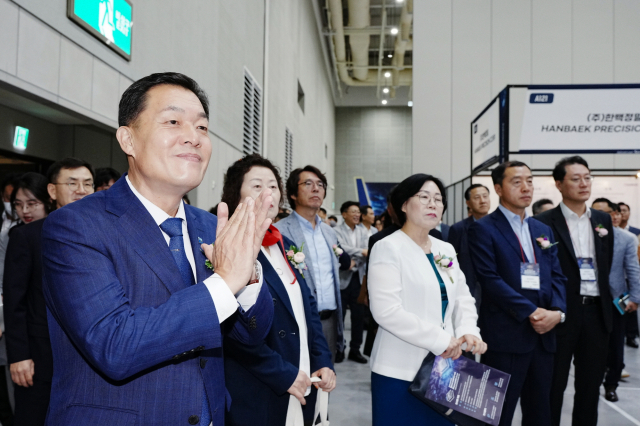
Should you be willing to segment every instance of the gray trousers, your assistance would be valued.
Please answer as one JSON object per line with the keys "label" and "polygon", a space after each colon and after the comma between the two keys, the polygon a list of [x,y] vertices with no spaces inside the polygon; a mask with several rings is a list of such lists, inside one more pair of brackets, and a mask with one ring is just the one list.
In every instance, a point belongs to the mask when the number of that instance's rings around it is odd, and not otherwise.
{"label": "gray trousers", "polygon": [[335,360],[335,356],[337,351],[337,343],[338,311],[336,310],[331,317],[321,321],[323,333],[327,341],[330,351],[332,355],[332,362],[336,361]]}

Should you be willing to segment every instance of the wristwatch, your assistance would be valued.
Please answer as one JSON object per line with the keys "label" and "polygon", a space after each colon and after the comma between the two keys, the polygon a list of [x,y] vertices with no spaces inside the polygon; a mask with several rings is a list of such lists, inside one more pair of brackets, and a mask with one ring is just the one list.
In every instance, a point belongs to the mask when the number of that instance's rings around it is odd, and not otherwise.
{"label": "wristwatch", "polygon": [[566,314],[564,312],[560,311],[558,311],[560,314],[560,323],[564,323],[566,319]]}

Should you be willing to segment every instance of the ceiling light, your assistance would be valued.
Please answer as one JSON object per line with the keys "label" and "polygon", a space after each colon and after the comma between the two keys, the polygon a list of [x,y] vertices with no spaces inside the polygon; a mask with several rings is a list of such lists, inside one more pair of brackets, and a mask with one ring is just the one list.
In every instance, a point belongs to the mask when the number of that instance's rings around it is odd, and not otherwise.
{"label": "ceiling light", "polygon": [[636,177],[640,179],[640,171],[639,171],[636,176],[638,176]]}
{"label": "ceiling light", "polygon": [[412,107],[413,105],[413,101],[408,101],[408,107]]}
{"label": "ceiling light", "polygon": [[384,73],[384,77],[387,78],[391,77],[391,73],[388,71]]}
{"label": "ceiling light", "polygon": [[397,3],[403,3],[404,0],[396,0]]}
{"label": "ceiling light", "polygon": [[387,100],[383,100],[381,101],[382,105],[386,105],[387,104]]}
{"label": "ceiling light", "polygon": [[388,54],[387,56],[388,58],[392,58],[393,56],[393,54]]}
{"label": "ceiling light", "polygon": [[397,35],[398,33],[398,28],[394,28],[396,27],[392,28],[391,27],[390,33],[393,35]]}
{"label": "ceiling light", "polygon": [[389,89],[385,87],[383,90],[383,93],[389,93]]}

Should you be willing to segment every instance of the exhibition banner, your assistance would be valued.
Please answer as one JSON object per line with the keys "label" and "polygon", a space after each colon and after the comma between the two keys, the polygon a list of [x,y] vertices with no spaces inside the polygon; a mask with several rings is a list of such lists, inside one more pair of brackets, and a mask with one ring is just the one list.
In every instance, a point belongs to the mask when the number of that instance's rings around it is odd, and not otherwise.
{"label": "exhibition banner", "polygon": [[434,362],[426,398],[457,411],[491,425],[499,424],[510,375],[462,356],[456,360],[450,358],[445,359],[438,355]]}
{"label": "exhibition banner", "polygon": [[581,88],[572,88],[529,89],[525,99],[524,114],[519,153],[555,153],[564,152],[587,153],[640,153],[640,88]]}
{"label": "exhibition banner", "polygon": [[500,149],[500,103],[498,97],[493,102],[472,124],[472,170],[476,170],[489,165],[494,162],[498,161]]}

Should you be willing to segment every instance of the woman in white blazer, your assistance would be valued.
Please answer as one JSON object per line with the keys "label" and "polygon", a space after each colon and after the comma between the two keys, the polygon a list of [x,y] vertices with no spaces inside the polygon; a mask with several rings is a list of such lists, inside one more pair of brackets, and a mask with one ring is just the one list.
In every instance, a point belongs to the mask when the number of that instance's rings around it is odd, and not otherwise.
{"label": "woman in white blazer", "polygon": [[417,174],[404,180],[392,191],[391,202],[402,228],[374,245],[369,261],[368,283],[371,313],[380,326],[371,355],[373,426],[397,424],[418,425],[448,425],[452,424],[409,393],[408,388],[428,352],[447,358],[457,359],[462,353],[461,346],[466,343],[466,350],[475,353],[485,353],[487,346],[481,339],[477,324],[476,307],[458,263],[455,251],[450,244],[429,236],[429,231],[437,226],[446,208],[446,192],[441,180],[429,175]]}

